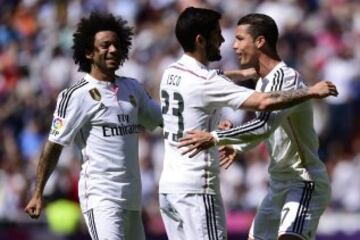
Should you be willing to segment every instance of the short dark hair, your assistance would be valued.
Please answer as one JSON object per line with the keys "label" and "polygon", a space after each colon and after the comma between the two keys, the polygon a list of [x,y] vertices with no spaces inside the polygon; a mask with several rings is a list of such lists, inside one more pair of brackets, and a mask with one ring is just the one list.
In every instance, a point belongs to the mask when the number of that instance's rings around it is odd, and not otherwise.
{"label": "short dark hair", "polygon": [[79,71],[87,72],[89,73],[91,69],[91,61],[85,57],[87,53],[93,51],[94,47],[94,41],[96,33],[102,31],[112,31],[116,33],[120,41],[120,60],[121,65],[128,57],[128,54],[131,47],[131,42],[133,34],[132,28],[127,25],[127,21],[122,19],[121,17],[116,18],[113,14],[98,13],[92,12],[88,18],[82,18],[77,26],[77,28],[73,36],[73,58],[75,63],[79,65]]}
{"label": "short dark hair", "polygon": [[243,17],[238,21],[237,25],[244,25],[248,24],[249,25],[248,29],[248,33],[255,39],[259,36],[264,36],[265,39],[267,43],[271,49],[276,51],[276,46],[278,39],[278,30],[277,26],[275,22],[270,16],[263,14],[253,13],[255,14],[249,14]]}
{"label": "short dark hair", "polygon": [[204,37],[207,38],[212,30],[213,30],[221,17],[220,13],[216,11],[208,9],[199,8],[191,7],[187,7],[179,16],[176,24],[175,33],[177,38],[180,44],[185,52],[191,52],[195,50],[195,39],[198,34],[200,34]]}

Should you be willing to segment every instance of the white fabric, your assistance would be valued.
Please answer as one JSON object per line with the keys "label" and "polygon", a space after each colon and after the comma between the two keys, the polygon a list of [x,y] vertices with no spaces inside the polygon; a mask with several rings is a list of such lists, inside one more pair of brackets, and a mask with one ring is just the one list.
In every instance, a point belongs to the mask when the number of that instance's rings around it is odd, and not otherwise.
{"label": "white fabric", "polygon": [[226,226],[226,219],[222,200],[220,195],[198,194],[176,194],[171,193],[167,194],[160,194],[159,199],[160,211],[166,230],[169,240],[187,240],[191,239],[204,240],[227,239]]}
{"label": "white fabric", "polygon": [[197,129],[210,131],[217,128],[220,116],[220,108],[224,106],[229,106],[237,110],[242,104],[254,91],[246,88],[242,87],[236,85],[218,71],[209,69],[188,55],[184,55],[175,63],[169,66],[165,71],[163,75],[160,87],[161,102],[164,124],[165,151],[164,156],[163,169],[160,180],[159,189],[160,193],[203,193],[216,194],[219,190],[218,175],[219,171],[218,152],[216,148],[212,148],[204,152],[198,154],[192,158],[181,154],[183,149],[177,149],[177,140],[183,136],[187,131]]}
{"label": "white fabric", "polygon": [[[221,144],[228,143],[235,143],[234,148],[241,152],[251,148],[265,140],[270,159],[269,173],[272,179],[285,180],[309,180],[314,181],[329,182],[325,166],[318,156],[318,139],[313,127],[313,115],[311,103],[308,101],[294,107],[269,113],[258,113],[256,119],[240,126],[226,131],[217,131],[212,133]],[[264,79],[260,79],[257,84],[256,90],[265,92],[283,90],[295,90],[305,87],[303,80],[295,70],[286,66],[284,62],[280,62]]]}
{"label": "white fabric", "polygon": [[[220,144],[228,142],[238,144],[232,146],[241,152],[251,148],[265,139],[270,160],[269,170],[270,176],[270,191],[259,208],[249,235],[252,239],[277,239],[277,234],[292,234],[304,239],[314,239],[319,219],[330,199],[330,190],[329,179],[324,165],[318,156],[318,139],[313,127],[313,115],[310,101],[291,108],[279,111],[258,114],[258,118],[235,128],[225,131],[217,131],[212,133]],[[264,78],[259,80],[256,90],[265,92],[283,90],[295,90],[305,87],[303,80],[295,70],[286,66],[282,61]]]}
{"label": "white fabric", "polygon": [[88,211],[84,213],[85,221],[90,235],[93,240],[145,240],[145,235],[143,226],[142,221],[141,211],[128,210],[116,207],[97,207]]}
{"label": "white fabric", "polygon": [[325,183],[320,183],[316,184],[313,182],[272,181],[270,185],[270,190],[258,209],[250,230],[249,235],[250,239],[276,239],[282,234],[293,235],[306,240],[311,240],[315,239],[317,227],[321,216],[330,200],[330,187]]}
{"label": "white fabric", "polygon": [[138,158],[138,133],[143,129],[142,125],[150,129],[154,128],[162,123],[159,105],[149,97],[143,88],[136,80],[120,77],[113,83],[93,79],[90,75],[86,75],[83,80],[59,94],[57,106],[54,114],[54,118],[49,137],[50,141],[66,146],[74,139],[75,144],[82,152],[82,164],[79,185],[79,196],[81,207],[84,212],[92,208],[102,206],[113,206],[133,210],[141,210],[141,187]]}

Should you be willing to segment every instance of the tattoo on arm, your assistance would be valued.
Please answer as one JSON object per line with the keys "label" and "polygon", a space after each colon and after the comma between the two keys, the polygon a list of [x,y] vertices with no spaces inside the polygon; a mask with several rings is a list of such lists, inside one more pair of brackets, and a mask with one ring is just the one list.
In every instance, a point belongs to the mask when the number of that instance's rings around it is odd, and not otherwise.
{"label": "tattoo on arm", "polygon": [[273,110],[282,108],[291,107],[295,105],[305,101],[311,98],[312,96],[306,87],[305,89],[294,90],[284,91],[280,91],[268,92],[269,98],[271,103],[269,109],[269,110]]}
{"label": "tattoo on arm", "polygon": [[37,169],[36,178],[35,193],[41,195],[42,195],[43,190],[48,179],[51,174],[55,168],[62,150],[62,146],[58,144],[48,141],[45,145],[42,151],[38,165]]}

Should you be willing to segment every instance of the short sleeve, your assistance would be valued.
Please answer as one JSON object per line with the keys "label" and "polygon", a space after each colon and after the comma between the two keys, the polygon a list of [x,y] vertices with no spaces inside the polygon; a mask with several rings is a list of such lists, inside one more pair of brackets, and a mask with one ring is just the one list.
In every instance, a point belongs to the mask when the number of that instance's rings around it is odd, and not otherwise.
{"label": "short sleeve", "polygon": [[300,89],[306,87],[303,79],[301,76],[296,70],[290,68],[286,70],[284,71],[286,71],[283,84],[282,85],[281,90],[285,91],[294,90]]}
{"label": "short sleeve", "polygon": [[148,94],[140,83],[136,83],[137,90],[140,96],[141,102],[139,103],[141,103],[139,107],[139,123],[147,129],[152,130],[159,126],[163,126],[163,121],[162,117],[161,110],[159,103],[157,102]]}
{"label": "short sleeve", "polygon": [[203,100],[205,104],[212,105],[215,107],[230,107],[234,109],[239,109],[244,102],[254,93],[254,90],[245,87],[239,86],[234,83],[228,78],[220,74],[216,74],[215,76],[211,78],[204,82]]}
{"label": "short sleeve", "polygon": [[74,88],[70,88],[61,92],[58,97],[57,104],[56,108],[53,115],[53,118],[48,140],[59,144],[65,146],[69,145],[81,127],[86,122],[87,118],[87,110],[83,95],[80,90],[74,90]]}

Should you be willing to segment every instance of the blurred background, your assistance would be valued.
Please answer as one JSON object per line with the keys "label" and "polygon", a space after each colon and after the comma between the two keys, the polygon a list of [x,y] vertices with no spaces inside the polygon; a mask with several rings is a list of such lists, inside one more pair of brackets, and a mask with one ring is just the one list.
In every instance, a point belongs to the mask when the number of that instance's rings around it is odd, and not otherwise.
{"label": "blurred background", "polygon": [[[174,36],[175,22],[180,11],[189,5],[212,8],[221,12],[223,16],[221,24],[225,41],[222,46],[222,61],[211,66],[223,70],[238,69],[238,64],[232,49],[236,24],[240,17],[251,12],[265,13],[273,17],[277,23],[280,31],[279,52],[285,62],[299,71],[310,85],[322,79],[330,80],[337,85],[339,96],[313,102],[316,130],[320,140],[320,156],[328,168],[332,183],[332,201],[322,218],[319,226],[317,239],[329,240],[346,239],[352,240],[360,239],[360,54],[360,0],[352,0],[182,0],[0,0],[0,239],[23,240],[60,239],[89,239],[77,202],[77,184],[80,168],[79,153],[71,146],[64,150],[56,170],[49,180],[45,190],[46,204],[44,213],[38,221],[32,220],[23,213],[23,209],[30,196],[35,178],[35,171],[42,145],[46,141],[58,92],[79,79],[84,73],[78,73],[72,59],[72,34],[79,19],[93,11],[104,11],[123,16],[135,30],[130,58],[117,73],[138,79],[154,98],[158,100],[158,90],[162,72],[166,66],[183,54]],[[257,206],[267,191],[268,178],[267,169],[268,160],[265,148],[261,146],[241,156],[238,162],[227,170],[221,170],[221,187],[227,212],[229,240],[245,239]],[[163,142],[160,129],[154,132],[142,134],[140,140],[140,156],[143,187],[143,203],[144,221],[148,239],[167,239],[159,214],[157,195],[158,182],[163,160]],[[251,117],[249,113],[224,109],[223,117],[239,124]]]}

